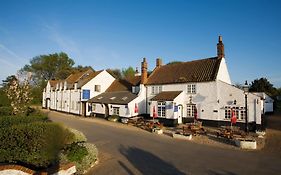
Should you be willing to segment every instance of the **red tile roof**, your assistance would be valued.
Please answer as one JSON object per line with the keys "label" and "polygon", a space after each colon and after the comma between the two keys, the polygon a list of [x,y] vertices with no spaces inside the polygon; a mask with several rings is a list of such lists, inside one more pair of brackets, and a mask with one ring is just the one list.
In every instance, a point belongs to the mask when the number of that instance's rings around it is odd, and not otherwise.
{"label": "red tile roof", "polygon": [[209,58],[187,62],[177,63],[165,65],[155,69],[149,77],[148,80],[147,84],[149,85],[178,83],[195,82],[204,82],[217,80],[216,79],[219,67],[221,60],[216,57],[211,57],[213,58]]}

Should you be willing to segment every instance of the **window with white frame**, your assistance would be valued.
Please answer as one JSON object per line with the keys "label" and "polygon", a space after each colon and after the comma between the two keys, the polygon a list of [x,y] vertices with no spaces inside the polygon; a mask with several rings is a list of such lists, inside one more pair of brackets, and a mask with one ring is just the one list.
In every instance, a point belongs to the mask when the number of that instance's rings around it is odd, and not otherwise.
{"label": "window with white frame", "polygon": [[113,107],[113,115],[119,115],[119,107]]}
{"label": "window with white frame", "polygon": [[92,111],[94,112],[96,109],[96,104],[92,104]]}
{"label": "window with white frame", "polygon": [[187,117],[194,117],[195,109],[196,108],[195,104],[188,104],[187,107]]}
{"label": "window with white frame", "polygon": [[187,93],[190,94],[196,94],[196,85],[194,84],[188,84],[187,87]]}
{"label": "window with white frame", "polygon": [[95,92],[101,92],[101,85],[95,85]]}
{"label": "window with white frame", "polygon": [[151,88],[152,92],[152,94],[157,94],[161,92],[162,92],[162,86],[152,86],[152,90]]}
{"label": "window with white frame", "polygon": [[245,107],[233,106],[225,106],[225,119],[231,119],[232,115],[232,111],[234,111],[235,117],[236,115],[237,120],[244,120],[245,118]]}
{"label": "window with white frame", "polygon": [[158,102],[158,117],[165,117],[166,115],[166,103],[164,102]]}

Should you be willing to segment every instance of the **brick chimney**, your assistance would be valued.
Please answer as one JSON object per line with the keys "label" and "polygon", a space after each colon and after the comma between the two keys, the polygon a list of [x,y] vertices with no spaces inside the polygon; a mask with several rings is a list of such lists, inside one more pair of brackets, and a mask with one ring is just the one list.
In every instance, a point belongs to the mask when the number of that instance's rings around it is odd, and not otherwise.
{"label": "brick chimney", "polygon": [[217,45],[217,55],[218,59],[224,58],[225,57],[224,50],[224,45],[222,41],[222,37],[220,34],[219,39]]}
{"label": "brick chimney", "polygon": [[143,62],[141,64],[141,84],[146,84],[147,80],[147,65],[146,58],[143,58]]}
{"label": "brick chimney", "polygon": [[161,58],[157,58],[156,61],[156,68],[163,66],[162,65],[162,59]]}

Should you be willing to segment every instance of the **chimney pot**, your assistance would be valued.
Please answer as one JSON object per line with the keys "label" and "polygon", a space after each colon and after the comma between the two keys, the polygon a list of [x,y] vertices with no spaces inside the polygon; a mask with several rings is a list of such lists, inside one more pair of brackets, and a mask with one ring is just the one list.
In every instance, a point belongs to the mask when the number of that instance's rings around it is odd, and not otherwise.
{"label": "chimney pot", "polygon": [[162,65],[162,59],[161,58],[157,58],[156,61],[156,68],[163,66]]}

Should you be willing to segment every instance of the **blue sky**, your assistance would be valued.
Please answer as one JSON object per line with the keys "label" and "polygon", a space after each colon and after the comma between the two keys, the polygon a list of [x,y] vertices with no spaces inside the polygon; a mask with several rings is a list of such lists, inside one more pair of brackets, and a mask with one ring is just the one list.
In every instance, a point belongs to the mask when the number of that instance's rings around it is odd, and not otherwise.
{"label": "blue sky", "polygon": [[281,1],[261,0],[244,1],[234,0],[220,0],[204,1],[196,0],[192,1],[183,0],[80,0],[35,1],[29,0],[2,0],[0,7],[0,80],[5,79],[8,75],[15,74],[18,69],[29,63],[30,59],[38,55],[54,53],[63,51],[75,60],[76,64],[92,66],[95,70],[110,68],[140,67],[140,63],[143,57],[147,58],[150,70],[154,69],[156,57],[162,57],[164,64],[173,61],[185,61],[216,56],[216,47],[218,35],[222,34],[225,47],[226,58],[231,78],[233,83],[244,83],[245,80],[252,81],[257,78],[266,77],[277,87],[281,87]]}

